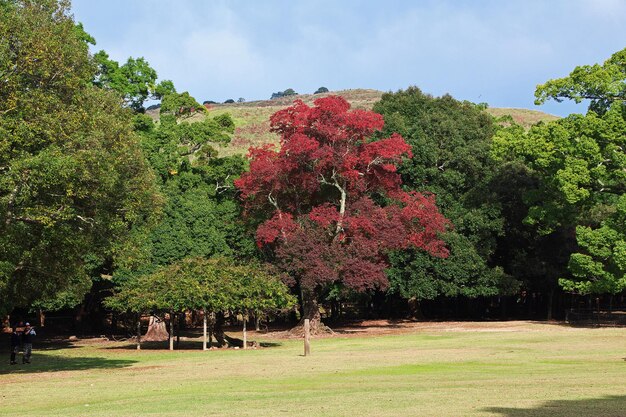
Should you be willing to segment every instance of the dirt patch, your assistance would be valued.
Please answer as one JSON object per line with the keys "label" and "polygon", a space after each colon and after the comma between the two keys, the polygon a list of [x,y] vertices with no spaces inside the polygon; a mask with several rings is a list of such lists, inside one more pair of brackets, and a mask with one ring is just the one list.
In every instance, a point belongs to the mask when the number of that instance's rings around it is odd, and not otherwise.
{"label": "dirt patch", "polygon": [[[409,320],[364,320],[341,324],[336,326],[330,326],[336,335],[324,335],[315,337],[371,337],[383,335],[392,335],[425,332],[471,332],[475,331],[486,332],[544,331],[557,328],[573,329],[561,322],[509,321],[479,322],[452,321],[438,322],[428,322]],[[285,339],[294,338],[286,331],[274,331],[266,333],[262,333],[264,337],[272,339]]]}

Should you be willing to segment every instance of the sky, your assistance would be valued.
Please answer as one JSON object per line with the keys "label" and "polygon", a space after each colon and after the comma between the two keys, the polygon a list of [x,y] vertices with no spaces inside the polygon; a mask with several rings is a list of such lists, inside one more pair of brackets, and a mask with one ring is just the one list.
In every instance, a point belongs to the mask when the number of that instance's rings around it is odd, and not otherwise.
{"label": "sky", "polygon": [[292,88],[299,93],[311,93],[323,85],[332,91],[360,88],[394,91],[414,85],[435,96],[449,93],[457,99],[488,103],[490,107],[531,108],[562,116],[574,112],[585,112],[582,105],[550,102],[542,106],[533,105],[536,84],[567,75],[577,65],[601,63],[626,45],[626,0],[473,0],[406,1],[306,0],[259,1],[193,0],[73,0],[73,15],[97,41],[94,52],[104,48],[114,60],[125,62],[128,57],[144,57],[158,73],[160,79],[172,79],[178,91],[188,91],[199,101],[244,98],[249,101],[269,98],[273,92]]}

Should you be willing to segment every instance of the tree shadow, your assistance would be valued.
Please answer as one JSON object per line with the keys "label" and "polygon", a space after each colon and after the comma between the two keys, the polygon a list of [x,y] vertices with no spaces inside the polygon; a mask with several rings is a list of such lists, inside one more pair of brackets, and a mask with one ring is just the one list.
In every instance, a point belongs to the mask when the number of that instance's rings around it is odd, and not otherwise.
{"label": "tree shadow", "polygon": [[[73,341],[68,340],[67,338],[55,337],[43,338],[37,337],[34,346],[35,350],[40,351],[47,351],[72,349],[80,347],[75,345]],[[7,333],[6,340],[0,341],[0,354],[5,355],[3,354],[9,355],[9,336]]]}
{"label": "tree shadow", "polygon": [[[202,340],[181,340],[179,346],[174,342],[174,351],[195,351],[202,350]],[[141,350],[169,350],[169,345],[168,341],[163,341],[159,342],[141,342]],[[104,348],[110,350],[136,350],[136,342],[129,342],[113,346],[109,346]],[[260,348],[268,348],[280,346],[283,344],[279,342],[274,342],[258,341]],[[233,347],[222,347],[221,349],[230,349]],[[215,342],[210,345],[214,348],[216,347]],[[249,340],[251,343],[253,340]]]}
{"label": "tree shadow", "polygon": [[62,350],[79,348],[73,342],[66,339],[48,339],[43,341],[39,342],[34,345],[36,350],[45,351]]}
{"label": "tree shadow", "polygon": [[492,407],[484,409],[485,412],[497,413],[504,417],[570,417],[574,416],[579,417],[621,417],[626,416],[626,396],[617,396],[613,395],[600,398],[573,400],[557,400],[549,401],[535,408],[514,408]]}
{"label": "tree shadow", "polygon": [[43,373],[48,372],[71,371],[98,369],[114,369],[128,367],[138,362],[137,360],[125,359],[112,359],[100,357],[81,357],[41,354],[34,353],[32,355],[30,364],[21,364],[22,357],[21,354],[17,356],[18,365],[8,365],[8,354],[5,362],[0,363],[0,375],[9,374]]}
{"label": "tree shadow", "polygon": [[282,344],[284,343],[276,342],[272,342],[262,341],[264,342],[259,342],[259,346],[264,348],[277,347],[284,345]]}

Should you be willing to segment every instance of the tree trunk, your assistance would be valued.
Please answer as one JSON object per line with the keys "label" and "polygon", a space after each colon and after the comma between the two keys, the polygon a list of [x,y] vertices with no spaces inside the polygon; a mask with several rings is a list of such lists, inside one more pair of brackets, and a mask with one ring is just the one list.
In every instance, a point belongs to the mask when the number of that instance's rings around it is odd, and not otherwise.
{"label": "tree trunk", "polygon": [[218,347],[222,347],[226,344],[225,339],[223,328],[224,323],[225,319],[224,318],[224,314],[221,312],[216,314],[215,322],[214,327],[214,333],[217,344]]}
{"label": "tree trunk", "polygon": [[141,348],[141,315],[138,315],[137,320],[137,346],[137,350],[140,350]]}
{"label": "tree trunk", "polygon": [[207,314],[206,309],[203,309],[203,351],[206,351],[207,349]]}
{"label": "tree trunk", "polygon": [[115,335],[117,332],[117,327],[118,317],[116,312],[115,311],[111,313],[111,318],[110,331],[111,335]]}
{"label": "tree trunk", "polygon": [[[410,318],[418,320],[423,320],[424,318],[423,312],[422,312],[420,300],[415,297],[413,297],[407,300]],[[457,306],[458,308],[458,303]]]}
{"label": "tree trunk", "polygon": [[247,349],[247,330],[246,325],[247,321],[247,317],[244,313],[243,318],[243,341],[242,345],[243,349]]}
{"label": "tree trunk", "polygon": [[41,328],[45,327],[45,312],[41,309],[40,308],[38,312],[39,318],[39,324]]}
{"label": "tree trunk", "polygon": [[85,311],[85,307],[84,303],[81,303],[76,309],[75,320],[74,324],[75,330],[75,332],[81,335],[84,335],[84,320],[83,320],[86,313]]}
{"label": "tree trunk", "polygon": [[174,316],[173,312],[170,312],[169,317],[170,330],[169,335],[169,350],[173,351],[174,349]]}
{"label": "tree trunk", "polygon": [[310,334],[314,335],[326,333],[335,334],[329,327],[325,326],[321,320],[321,315],[316,295],[312,292],[304,290],[302,293],[302,303],[303,315],[298,325],[290,330],[289,333],[294,336],[303,337],[304,335],[304,320],[308,318],[310,325]]}
{"label": "tree trunk", "polygon": [[181,325],[181,315],[177,313],[175,322],[176,332],[176,349],[179,349],[180,341],[180,334],[182,326]]}
{"label": "tree trunk", "polygon": [[143,339],[145,341],[153,341],[160,342],[168,340],[169,335],[166,326],[165,321],[155,315],[151,315],[149,321],[148,328],[146,334]]}
{"label": "tree trunk", "polygon": [[212,311],[208,317],[208,322],[209,320],[208,327],[208,348],[212,348],[212,337],[214,332],[215,322],[215,315]]}
{"label": "tree trunk", "polygon": [[176,333],[176,349],[179,349],[180,344],[181,330],[182,329],[186,329],[187,317],[187,312],[179,312],[181,313],[176,313],[175,325]]}

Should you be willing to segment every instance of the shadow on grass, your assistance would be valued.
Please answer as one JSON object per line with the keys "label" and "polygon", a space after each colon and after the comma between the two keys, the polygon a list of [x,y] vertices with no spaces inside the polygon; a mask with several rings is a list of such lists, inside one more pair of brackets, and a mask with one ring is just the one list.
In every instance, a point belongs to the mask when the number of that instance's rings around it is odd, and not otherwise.
{"label": "shadow on grass", "polygon": [[575,400],[556,400],[547,402],[535,408],[507,408],[495,407],[484,409],[484,411],[500,414],[503,417],[570,417],[574,416],[579,417],[615,417],[626,416],[626,396],[607,396],[602,398]]}
{"label": "shadow on grass", "polygon": [[277,347],[282,346],[283,344],[279,342],[259,342],[259,345],[264,348]]}
{"label": "shadow on grass", "polygon": [[21,364],[21,355],[17,356],[18,365],[8,365],[8,355],[5,363],[0,364],[0,375],[7,374],[19,374],[85,370],[98,369],[114,369],[128,367],[137,362],[136,360],[124,359],[113,359],[98,357],[78,357],[54,355],[41,355],[34,352],[30,364]]}
{"label": "shadow on grass", "polygon": [[[181,340],[179,346],[174,342],[174,350],[195,351],[202,350],[202,342],[197,340]],[[165,341],[163,342],[141,342],[141,350],[169,350],[169,343]],[[124,344],[113,346],[109,346],[103,349],[118,350],[136,350],[136,343],[132,342],[129,342]],[[275,342],[264,342],[259,342],[260,348],[268,348],[281,346],[283,343]],[[216,348],[215,341],[212,345],[213,350]],[[217,349],[227,349],[226,347]]]}

